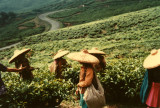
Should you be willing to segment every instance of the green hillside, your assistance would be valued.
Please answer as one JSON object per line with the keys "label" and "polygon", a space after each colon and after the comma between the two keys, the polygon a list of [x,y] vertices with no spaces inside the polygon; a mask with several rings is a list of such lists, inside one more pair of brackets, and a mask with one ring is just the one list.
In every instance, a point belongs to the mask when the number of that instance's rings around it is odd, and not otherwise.
{"label": "green hillside", "polygon": [[[58,20],[64,24],[64,26],[69,26],[87,23],[87,22],[96,21],[107,18],[117,15],[133,11],[140,10],[145,8],[152,7],[159,5],[160,5],[160,1],[158,0],[140,0],[142,1],[136,0],[67,0],[69,1],[63,0],[55,0],[45,1],[39,0],[33,1],[27,0],[29,1],[23,1],[13,0],[15,1],[0,0],[0,11],[8,11],[13,11],[18,12],[20,13],[16,13],[16,17],[13,21],[8,20],[4,22],[6,22],[6,24],[1,25],[4,21],[3,22],[1,17],[2,17],[0,12],[0,33],[1,31],[0,38],[0,47],[3,47],[21,41],[26,37],[41,33],[48,30],[50,26],[44,22],[43,22],[36,18],[37,15],[46,12],[50,11],[54,11],[67,8],[70,10],[59,12],[49,16],[57,20]],[[74,38],[81,37],[94,37],[92,36],[97,34],[94,32],[105,32],[105,29],[101,31],[95,30],[90,31],[90,33],[85,33],[87,29],[86,28],[85,32],[79,34],[77,30],[75,33]],[[107,34],[104,33],[98,33],[100,34],[96,37],[100,37]],[[63,32],[66,39],[65,33],[67,32]],[[69,37],[67,38],[73,38],[73,36]],[[68,36],[71,33],[67,33]],[[113,25],[114,26],[117,24]]]}
{"label": "green hillside", "polygon": [[[51,17],[57,20],[58,20],[64,24],[64,26],[70,26],[74,25],[81,24],[97,20],[103,19],[117,15],[133,11],[140,10],[145,8],[152,7],[159,5],[160,5],[160,1],[156,0],[153,1],[149,0],[141,0],[143,1],[135,0],[84,0],[67,0],[69,1],[62,0],[58,1],[60,0],[44,1],[46,2],[39,0],[35,1],[29,6],[21,8],[21,6],[28,4],[31,2],[30,0],[26,1],[21,1],[15,0],[14,3],[11,1],[1,0],[0,3],[0,7],[1,11],[3,11],[2,7],[5,6],[9,6],[10,8],[15,7],[15,8],[11,10],[14,11],[14,9],[19,8],[16,12],[20,11],[24,13],[22,13],[16,14],[16,20],[11,21],[13,22],[9,22],[5,25],[2,25],[2,27],[0,23],[0,29],[1,35],[0,33],[0,38],[1,44],[0,42],[0,47],[2,47],[21,41],[26,37],[44,32],[45,31],[49,30],[49,25],[44,23],[40,23],[43,21],[39,21],[36,17],[37,15],[45,12],[58,10],[66,8],[70,9],[68,10],[56,13],[49,16]],[[94,35],[95,30],[90,31],[91,35],[84,32],[85,33],[78,34],[76,31],[76,35],[74,37],[75,39],[79,35],[82,37],[92,37],[92,33]],[[105,33],[100,33],[98,37],[105,35]],[[31,10],[33,5],[34,6],[33,10]],[[43,6],[42,5],[46,3],[46,4],[47,5]],[[23,23],[28,23],[29,21],[29,24],[25,24]],[[25,8],[26,12],[23,10]],[[103,31],[101,32],[105,32],[105,30]],[[96,32],[100,32],[102,31],[98,31]],[[17,6],[14,5],[19,5]],[[1,15],[0,18],[1,20]]]}
{"label": "green hillside", "polygon": [[93,21],[98,20],[99,20],[113,16],[118,15],[124,13],[126,13],[139,10],[156,6],[158,6],[160,5],[160,1],[158,0],[92,0],[88,2],[87,2],[80,6],[76,8],[75,8],[65,11],[54,13],[56,14],[49,15],[49,17],[56,19],[63,23],[65,26],[69,26],[76,25]]}
{"label": "green hillside", "polygon": [[77,4],[79,5],[79,3],[81,4],[82,2],[82,4],[87,1],[89,0],[24,0],[26,1],[22,0],[0,0],[0,11],[7,11],[5,12],[9,11],[20,12],[25,12],[23,11],[28,12],[29,10],[33,10],[38,11],[43,9],[43,8],[48,10],[52,10],[56,8],[63,9],[61,8],[71,7],[69,6],[73,7],[78,5]]}
{"label": "green hillside", "polygon": [[[97,47],[102,50],[107,54],[106,56],[107,66],[104,74],[99,73],[97,74],[101,81],[105,90],[107,103],[112,102],[124,103],[130,102],[130,106],[131,105],[135,106],[140,105],[139,94],[141,84],[145,70],[142,66],[142,63],[145,57],[149,54],[151,49],[159,49],[160,43],[159,44],[160,38],[159,36],[160,32],[160,14],[160,6],[156,7],[150,8],[139,11],[127,13],[121,15],[115,16],[105,19],[71,27],[64,28],[56,31],[51,32],[47,32],[26,38],[22,43],[22,44],[14,48],[8,50],[0,51],[0,61],[8,66],[14,66],[12,65],[8,65],[8,59],[12,56],[15,49],[30,48],[33,50],[30,59],[31,65],[35,67],[41,69],[33,71],[35,78],[31,84],[20,80],[17,74],[8,74],[3,73],[2,76],[8,89],[8,94],[12,93],[13,95],[8,100],[12,105],[16,105],[23,106],[32,104],[32,102],[36,101],[45,102],[49,99],[48,95],[53,95],[49,98],[52,99],[56,96],[59,96],[63,99],[68,99],[67,96],[70,97],[69,92],[73,95],[75,90],[73,86],[77,84],[78,78],[78,74],[80,66],[77,62],[73,62],[67,58],[66,58],[69,63],[73,66],[64,71],[63,75],[66,76],[64,82],[56,80],[54,76],[49,73],[48,66],[52,61],[52,55],[60,49],[66,49],[71,51],[79,51],[82,49],[89,49],[92,47]],[[12,80],[19,83],[11,84]],[[55,92],[50,92],[50,89],[54,89]],[[4,99],[2,104],[7,103]],[[56,87],[58,87],[58,91],[56,92]],[[66,88],[68,90],[63,90]],[[117,97],[121,97],[120,99]]]}
{"label": "green hillside", "polygon": [[[37,15],[50,11],[54,11],[66,8],[71,8],[76,7],[88,1],[86,0],[72,0],[68,1],[62,0],[54,0],[44,1],[40,0],[32,1],[31,0],[25,1],[14,0],[10,1],[2,0],[0,1],[0,33],[1,31],[0,38],[0,47],[3,47],[17,42],[21,41],[26,37],[41,33],[49,30],[50,26],[48,23],[44,22],[37,18]],[[10,19],[7,15],[14,12],[1,12],[2,11],[15,11],[15,17],[14,19],[10,21],[9,19]],[[11,10],[7,10],[7,5],[9,8],[13,8]],[[2,9],[4,6],[6,10]],[[41,5],[45,4],[47,5],[43,6]],[[27,4],[28,4],[26,7],[24,6]],[[8,19],[8,20],[5,19],[9,18]]]}
{"label": "green hillside", "polygon": [[21,0],[0,0],[0,10],[3,11],[22,11],[26,10],[24,11],[29,10],[37,8],[41,8],[40,7],[54,2],[57,2],[57,0],[44,0],[46,1],[42,0],[25,0],[27,1]]}
{"label": "green hillside", "polygon": [[45,24],[40,24],[36,23],[39,22],[37,18],[34,17],[36,16],[32,16],[25,18],[20,16],[20,17],[18,16],[15,20],[10,23],[0,27],[0,33],[1,31],[0,38],[0,42],[1,40],[0,47],[3,47],[17,42],[22,41],[25,37],[41,33],[45,31]]}

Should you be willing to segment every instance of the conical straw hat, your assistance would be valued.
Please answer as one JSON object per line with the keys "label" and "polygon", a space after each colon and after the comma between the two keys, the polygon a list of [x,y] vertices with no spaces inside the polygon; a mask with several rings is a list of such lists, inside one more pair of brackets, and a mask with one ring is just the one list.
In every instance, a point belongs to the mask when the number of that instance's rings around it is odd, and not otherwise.
{"label": "conical straw hat", "polygon": [[14,51],[14,55],[10,58],[9,63],[12,63],[19,55],[24,54],[30,51],[32,49],[23,49],[21,50],[16,50]]}
{"label": "conical straw hat", "polygon": [[91,54],[98,54],[105,55],[105,52],[98,50],[98,48],[94,47],[90,50],[87,51]]}
{"label": "conical straw hat", "polygon": [[59,50],[55,56],[52,58],[55,59],[62,57],[67,54],[69,53],[69,51],[61,50]]}
{"label": "conical straw hat", "polygon": [[84,63],[91,63],[95,64],[99,63],[99,60],[94,56],[90,54],[89,54],[87,50],[83,50],[80,52],[76,52],[68,54],[67,57],[73,60]]}
{"label": "conical straw hat", "polygon": [[159,50],[153,49],[155,50],[152,50],[150,55],[144,60],[143,65],[144,68],[149,69],[155,68],[159,66],[160,66],[160,48]]}

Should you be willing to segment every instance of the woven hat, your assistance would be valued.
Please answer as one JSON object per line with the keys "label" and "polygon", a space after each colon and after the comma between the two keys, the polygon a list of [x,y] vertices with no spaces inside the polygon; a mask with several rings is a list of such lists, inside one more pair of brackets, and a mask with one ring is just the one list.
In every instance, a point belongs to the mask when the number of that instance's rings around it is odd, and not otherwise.
{"label": "woven hat", "polygon": [[20,50],[16,50],[14,51],[14,55],[10,58],[9,63],[12,63],[16,58],[22,54],[24,54],[30,51],[32,49],[24,49]]}
{"label": "woven hat", "polygon": [[149,69],[155,68],[159,66],[160,66],[160,49],[156,50],[157,49],[153,49],[148,57],[144,60],[143,65],[144,68]]}
{"label": "woven hat", "polygon": [[67,57],[73,60],[84,63],[93,63],[94,64],[99,63],[99,60],[94,56],[90,54],[89,54],[87,50],[83,50],[80,52],[76,52],[68,54]]}
{"label": "woven hat", "polygon": [[90,50],[87,51],[91,54],[98,54],[105,55],[105,52],[98,50],[98,48],[94,47]]}
{"label": "woven hat", "polygon": [[61,50],[59,50],[55,56],[52,58],[55,59],[62,57],[67,54],[69,53],[69,51]]}

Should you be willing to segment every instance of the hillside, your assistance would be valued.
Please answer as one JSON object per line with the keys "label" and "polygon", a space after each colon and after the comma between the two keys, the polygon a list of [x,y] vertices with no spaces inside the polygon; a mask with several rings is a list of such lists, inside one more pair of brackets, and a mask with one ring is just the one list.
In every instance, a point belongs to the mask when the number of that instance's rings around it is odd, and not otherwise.
{"label": "hillside", "polygon": [[81,24],[86,23],[93,21],[104,19],[109,17],[114,16],[121,14],[135,11],[143,9],[150,8],[155,6],[159,6],[160,5],[160,1],[158,0],[92,0],[88,2],[87,2],[80,6],[76,8],[71,9],[64,12],[58,12],[54,14],[48,16],[51,18],[57,19],[58,20],[64,24],[65,26],[69,26]]}
{"label": "hillside", "polygon": [[[59,1],[55,0],[50,1],[46,1],[36,0],[38,1],[33,1],[33,3],[29,6],[19,9],[16,12],[20,11],[24,13],[16,13],[16,20],[9,22],[5,25],[0,26],[0,32],[1,30],[0,38],[1,44],[0,42],[0,47],[2,47],[13,44],[17,42],[21,41],[26,37],[41,33],[49,30],[50,26],[49,24],[38,19],[36,16],[42,13],[50,11],[54,11],[68,8],[68,10],[59,12],[57,12],[54,14],[52,14],[48,16],[63,23],[64,27],[76,25],[98,20],[108,18],[117,15],[142,9],[155,6],[160,5],[160,1],[156,0],[155,0],[151,2],[151,0],[141,0],[143,1],[135,0],[105,0],[100,1],[98,0],[71,0],[67,1],[63,0]],[[15,8],[15,9],[26,4],[31,2],[30,0],[26,1],[20,1],[19,3],[22,5],[17,4],[18,0],[17,0],[11,5],[10,4],[14,1],[9,1],[1,0],[0,2],[4,2],[1,4],[0,3],[0,8],[4,7],[2,5],[7,6],[11,6],[9,7],[14,6]],[[32,8],[30,7],[34,6],[33,10],[27,8]],[[84,33],[84,36],[81,37],[86,37],[87,34]],[[46,3],[46,4],[47,5],[43,6],[42,5]],[[13,9],[12,9],[13,12],[15,10]],[[39,6],[41,7],[37,7],[37,5]],[[22,10],[25,9],[26,11]],[[3,11],[3,9],[0,10]]]}
{"label": "hillside", "polygon": [[55,2],[57,2],[57,0],[44,0],[46,1],[42,0],[33,0],[35,1],[31,0],[24,1],[22,0],[0,0],[0,10],[3,11],[17,11],[15,12],[20,11],[24,11],[33,9],[42,7],[42,6]]}
{"label": "hillside", "polygon": [[0,33],[1,31],[0,38],[0,47],[2,47],[13,44],[17,42],[18,42],[22,41],[25,37],[41,33],[45,31],[46,29],[45,24],[43,23],[37,23],[40,22],[35,16],[30,16],[26,18],[22,17],[23,16],[18,16],[15,20],[10,23],[0,27]]}
{"label": "hillside", "polygon": [[27,12],[32,10],[39,11],[47,9],[48,10],[52,10],[56,8],[57,8],[61,9],[65,7],[76,6],[77,3],[79,6],[79,2],[80,4],[87,1],[88,0],[66,0],[68,1],[64,0],[24,0],[26,1],[22,0],[0,0],[0,11],[2,11],[9,12],[7,11],[22,12],[20,13],[25,12]]}
{"label": "hillside", "polygon": [[[142,65],[144,58],[149,54],[151,49],[159,49],[160,43],[159,44],[160,38],[159,36],[160,32],[160,14],[160,6],[156,6],[158,7],[148,8],[143,10],[121,14],[121,15],[114,16],[101,20],[75,26],[65,28],[55,31],[47,32],[29,37],[24,40],[17,48],[13,48],[9,50],[0,51],[0,59],[2,63],[8,66],[14,66],[8,64],[8,59],[12,56],[15,49],[30,48],[32,49],[31,58],[30,56],[29,60],[32,66],[41,69],[33,71],[35,78],[32,83],[23,82],[19,79],[17,74],[7,74],[3,73],[3,78],[5,81],[10,94],[14,90],[12,97],[16,99],[9,102],[17,105],[18,103],[23,106],[27,105],[26,101],[31,102],[29,97],[32,97],[32,100],[35,100],[45,102],[49,98],[48,95],[56,96],[59,95],[64,99],[71,93],[73,95],[75,91],[75,86],[78,80],[78,74],[80,66],[77,62],[73,62],[67,58],[66,58],[71,67],[64,71],[65,80],[59,81],[55,79],[54,75],[50,74],[48,70],[48,65],[53,62],[52,56],[60,49],[66,49],[72,51],[79,51],[82,49],[89,49],[93,47],[97,47],[102,50],[107,54],[106,56],[107,66],[104,74],[99,73],[97,74],[101,81],[105,90],[107,103],[112,102],[124,103],[131,102],[135,106],[140,105],[139,94],[140,88],[145,71]],[[50,89],[58,90],[54,92],[49,93]],[[19,83],[11,84],[12,80],[19,82]],[[15,100],[20,100],[15,103]]]}
{"label": "hillside", "polygon": [[[0,47],[2,47],[13,44],[17,42],[21,41],[26,37],[44,32],[49,30],[50,29],[50,25],[44,21],[40,20],[37,16],[45,12],[52,11],[60,10],[60,9],[76,7],[84,3],[85,2],[87,2],[87,0],[73,0],[69,1],[61,0],[43,1],[39,0],[33,1],[27,0],[29,1],[21,1],[15,0],[13,4],[13,1],[9,1],[1,0],[0,2],[0,29],[1,35],[0,33],[0,38],[1,44],[0,42]],[[3,11],[7,11],[7,10],[8,9],[7,6],[12,9],[8,11],[14,11],[15,10],[15,18],[12,20],[6,20],[7,18],[10,19],[8,16],[9,14],[14,12],[1,12]],[[32,2],[32,4],[26,7],[26,9],[24,5],[29,4]],[[4,6],[6,10],[5,10],[1,9],[2,7],[3,9],[3,4]],[[48,3],[44,6],[41,6],[44,4],[42,3]],[[32,8],[33,6],[33,10],[28,8]],[[3,18],[4,20],[4,21],[2,20]],[[36,6],[38,5],[39,7]],[[11,7],[13,6],[14,8]],[[17,12],[16,10],[17,9]]]}

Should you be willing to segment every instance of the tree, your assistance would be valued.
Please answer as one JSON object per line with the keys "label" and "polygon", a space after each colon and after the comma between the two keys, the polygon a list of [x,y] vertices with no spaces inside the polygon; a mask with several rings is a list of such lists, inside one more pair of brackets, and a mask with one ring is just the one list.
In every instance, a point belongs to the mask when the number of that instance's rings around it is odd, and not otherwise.
{"label": "tree", "polygon": [[13,12],[9,12],[8,15],[10,18],[11,19],[15,19],[16,18],[16,14]]}
{"label": "tree", "polygon": [[0,12],[0,25],[2,26],[6,24],[11,22],[12,20],[16,18],[16,14],[13,12],[7,12],[9,13],[4,12]]}
{"label": "tree", "polygon": [[0,13],[1,25],[2,25],[6,24],[6,20],[7,21],[9,17],[7,13],[3,12]]}

